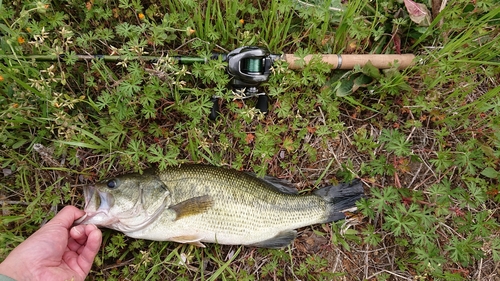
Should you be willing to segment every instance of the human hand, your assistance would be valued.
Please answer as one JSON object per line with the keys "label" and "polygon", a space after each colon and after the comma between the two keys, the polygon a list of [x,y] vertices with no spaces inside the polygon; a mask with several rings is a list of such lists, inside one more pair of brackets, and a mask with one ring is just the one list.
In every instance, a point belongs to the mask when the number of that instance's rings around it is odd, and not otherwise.
{"label": "human hand", "polygon": [[72,227],[74,221],[84,215],[84,211],[80,210],[73,206],[66,206],[51,220],[13,250],[0,265],[0,273],[15,279],[16,281],[29,280],[84,280],[91,268],[94,259],[100,247],[102,240],[102,233],[95,225],[80,225]]}

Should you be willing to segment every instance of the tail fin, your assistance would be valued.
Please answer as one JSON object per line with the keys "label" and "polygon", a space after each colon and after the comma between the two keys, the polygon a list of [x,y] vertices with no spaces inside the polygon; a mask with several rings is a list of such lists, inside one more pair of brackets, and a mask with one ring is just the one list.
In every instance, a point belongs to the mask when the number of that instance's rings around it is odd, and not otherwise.
{"label": "tail fin", "polygon": [[313,194],[321,197],[328,202],[331,208],[330,208],[327,220],[325,220],[325,223],[340,220],[345,218],[344,212],[356,207],[354,203],[364,196],[364,190],[361,182],[358,178],[349,183],[342,183],[338,185],[334,186],[328,186],[315,191]]}

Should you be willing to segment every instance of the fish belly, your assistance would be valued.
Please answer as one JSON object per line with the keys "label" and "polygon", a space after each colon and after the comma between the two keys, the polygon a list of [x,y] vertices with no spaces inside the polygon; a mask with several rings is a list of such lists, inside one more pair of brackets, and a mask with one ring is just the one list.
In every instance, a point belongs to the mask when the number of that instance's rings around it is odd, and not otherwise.
{"label": "fish belly", "polygon": [[[145,239],[164,241],[173,241],[187,243],[194,241],[232,245],[250,245],[271,239],[278,236],[285,231],[289,231],[312,224],[321,223],[325,218],[324,211],[318,206],[316,198],[308,196],[303,196],[290,200],[283,200],[282,204],[276,205],[265,204],[261,202],[255,202],[251,204],[236,204],[228,200],[218,200],[211,209],[203,213],[175,219],[175,214],[167,213],[145,229],[132,233],[127,233],[128,236]],[[299,209],[301,207],[306,209]]]}

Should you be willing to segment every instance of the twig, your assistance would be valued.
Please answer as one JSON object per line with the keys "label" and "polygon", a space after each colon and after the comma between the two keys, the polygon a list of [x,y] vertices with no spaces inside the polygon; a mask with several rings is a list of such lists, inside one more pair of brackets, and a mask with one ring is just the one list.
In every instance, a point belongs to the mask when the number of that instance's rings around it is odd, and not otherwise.
{"label": "twig", "polygon": [[460,238],[464,239],[464,237],[454,230],[454,229],[447,225],[441,222],[439,222],[439,225],[441,225],[445,227],[447,229],[453,234],[460,237]]}
{"label": "twig", "polygon": [[130,259],[126,261],[122,262],[118,264],[111,265],[103,268],[100,270],[104,270],[103,271],[115,268],[126,266],[130,264],[134,261],[134,258],[133,258],[131,259]]}
{"label": "twig", "polygon": [[365,247],[366,249],[364,254],[365,256],[365,260],[364,273],[365,279],[369,280],[368,278],[369,262],[368,248],[369,248],[368,244],[366,244]]}
{"label": "twig", "polygon": [[383,270],[373,274],[366,279],[369,280],[382,273],[387,273],[403,279],[408,280],[414,280],[411,278],[409,278],[398,274],[387,270]]}
{"label": "twig", "polygon": [[[303,5],[310,7],[316,7],[316,5],[312,4],[299,0],[297,0],[297,2]],[[332,11],[342,12],[343,10],[341,8],[331,7],[331,5],[328,9]]]}
{"label": "twig", "polygon": [[28,202],[18,201],[8,201],[0,200],[0,205],[18,205],[27,206],[31,203]]}
{"label": "twig", "polygon": [[[413,183],[416,179],[418,175],[419,175],[423,165],[424,164],[420,163],[419,167],[416,172],[409,184],[408,183],[408,188],[410,188]],[[415,188],[414,190],[416,190]]]}
{"label": "twig", "polygon": [[479,266],[477,280],[480,281],[481,281],[481,274],[483,262],[483,258],[481,258],[479,262]]}

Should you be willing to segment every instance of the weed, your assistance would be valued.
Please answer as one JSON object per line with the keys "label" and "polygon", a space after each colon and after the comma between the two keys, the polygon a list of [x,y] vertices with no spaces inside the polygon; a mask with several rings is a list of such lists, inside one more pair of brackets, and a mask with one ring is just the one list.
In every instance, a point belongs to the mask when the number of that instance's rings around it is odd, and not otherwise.
{"label": "weed", "polygon": [[[493,279],[500,256],[500,242],[498,229],[500,136],[499,131],[499,8],[495,1],[448,1],[440,12],[438,6],[428,27],[413,23],[400,1],[294,1],[290,0],[270,1],[141,1],[135,0],[54,2],[23,0],[0,4],[0,162],[3,174],[0,183],[2,258],[64,205],[82,206],[81,186],[122,173],[189,162],[201,162],[287,178],[304,191],[360,176],[366,184],[367,197],[359,202],[359,225],[339,223],[300,230],[295,244],[286,250],[271,250],[215,245],[200,249],[174,243],[136,240],[105,229],[103,245],[89,278],[99,280],[165,280],[242,280],[287,279],[330,280],[390,279],[441,280]],[[211,58],[213,53],[223,53],[245,45],[265,46],[273,53],[294,53],[299,57],[317,53],[416,53],[419,59],[413,67],[400,71],[395,67],[382,71],[368,65],[347,71],[334,70],[317,58],[300,71],[291,71],[285,61],[275,61],[270,79],[258,87],[270,97],[270,111],[266,116],[255,110],[255,99],[234,100],[226,71],[227,63],[221,59],[187,65],[177,63],[177,54]],[[221,114],[215,122],[208,119],[214,97],[220,98]],[[78,55],[105,54],[110,60],[82,60]],[[159,57],[152,62],[147,56]]]}

